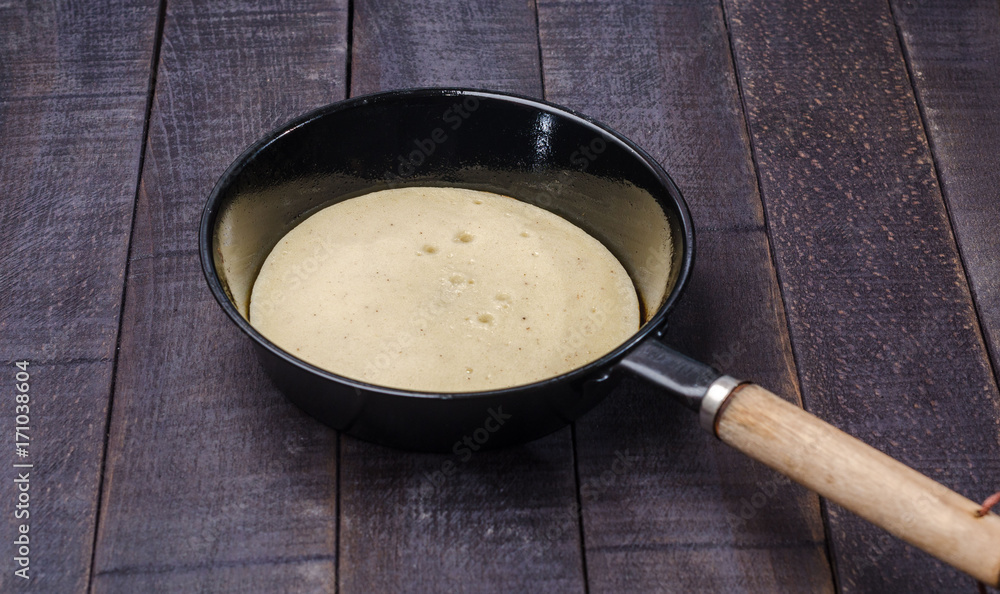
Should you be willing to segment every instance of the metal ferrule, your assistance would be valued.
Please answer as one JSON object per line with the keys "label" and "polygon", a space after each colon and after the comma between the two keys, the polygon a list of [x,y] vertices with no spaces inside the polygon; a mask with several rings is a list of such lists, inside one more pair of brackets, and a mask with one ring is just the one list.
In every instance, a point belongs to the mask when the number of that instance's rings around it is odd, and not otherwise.
{"label": "metal ferrule", "polygon": [[718,437],[716,429],[716,420],[719,412],[727,400],[738,386],[747,383],[727,375],[723,375],[715,380],[709,387],[700,403],[699,416],[701,426],[707,431]]}

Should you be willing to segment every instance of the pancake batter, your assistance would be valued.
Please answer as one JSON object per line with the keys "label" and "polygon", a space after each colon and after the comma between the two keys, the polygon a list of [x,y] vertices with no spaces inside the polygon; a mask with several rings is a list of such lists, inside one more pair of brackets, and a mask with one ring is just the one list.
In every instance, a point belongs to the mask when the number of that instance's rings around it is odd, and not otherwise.
{"label": "pancake batter", "polygon": [[631,280],[617,259],[600,242],[566,220],[544,209],[501,195],[458,188],[418,187],[378,191],[335,204],[310,216],[280,240],[265,261],[251,292],[250,323],[273,343],[304,361],[343,376],[383,386],[430,392],[480,391],[521,385],[562,374],[594,360],[614,349],[640,328],[639,303]]}

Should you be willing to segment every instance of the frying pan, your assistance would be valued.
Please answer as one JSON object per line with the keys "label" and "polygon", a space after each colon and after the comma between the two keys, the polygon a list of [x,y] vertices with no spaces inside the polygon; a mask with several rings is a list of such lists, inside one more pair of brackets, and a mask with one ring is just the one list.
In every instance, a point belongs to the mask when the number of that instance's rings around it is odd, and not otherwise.
{"label": "frying pan", "polygon": [[[692,267],[695,239],[689,212],[674,182],[648,154],[618,133],[571,110],[521,96],[464,89],[416,89],[358,97],[315,110],[279,128],[249,148],[225,172],[209,196],[198,235],[201,261],[210,289],[230,319],[249,337],[276,386],[298,406],[327,425],[356,437],[403,449],[463,453],[532,440],[567,425],[605,397],[622,375],[633,374],[661,387],[699,415],[701,425],[719,439],[982,581],[996,587],[1000,581],[1000,515],[978,515],[978,505],[753,384],[730,377],[674,351],[658,340],[665,330],[667,314],[680,297]],[[562,375],[522,386],[480,392],[440,394],[394,389],[347,378],[303,362],[270,342],[248,323],[249,292],[265,258],[283,235],[316,210],[358,195],[387,188],[420,185],[455,186],[501,193],[545,208],[579,226],[606,245],[631,275],[641,301],[642,325],[636,333],[609,354]],[[303,276],[322,263],[310,257],[302,265]]]}

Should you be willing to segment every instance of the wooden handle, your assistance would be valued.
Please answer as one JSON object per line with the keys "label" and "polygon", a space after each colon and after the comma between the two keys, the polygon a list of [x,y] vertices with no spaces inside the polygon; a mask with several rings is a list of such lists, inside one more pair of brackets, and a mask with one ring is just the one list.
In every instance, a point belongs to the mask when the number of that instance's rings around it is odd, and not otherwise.
{"label": "wooden handle", "polygon": [[1000,517],[992,512],[978,518],[979,505],[787,402],[757,385],[748,384],[736,388],[716,417],[716,433],[721,440],[919,548],[991,586],[1000,587]]}

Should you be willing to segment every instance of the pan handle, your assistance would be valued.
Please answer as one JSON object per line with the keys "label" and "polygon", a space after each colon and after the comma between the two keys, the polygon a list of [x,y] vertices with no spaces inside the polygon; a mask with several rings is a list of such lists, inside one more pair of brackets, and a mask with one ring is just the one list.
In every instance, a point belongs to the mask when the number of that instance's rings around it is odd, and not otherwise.
{"label": "pan handle", "polygon": [[[1000,588],[1000,516],[990,512],[979,516],[979,505],[810,414],[759,386],[735,380],[673,351],[661,343],[651,340],[642,344],[621,363],[622,367],[675,393],[668,383],[659,378],[675,375],[666,365],[676,356],[688,362],[680,368],[682,378],[697,378],[702,397],[693,400],[691,387],[677,395],[692,409],[697,401],[703,426],[724,442],[917,547],[988,585]],[[700,367],[699,372],[692,372],[692,364]],[[715,380],[707,380],[714,372]]]}

